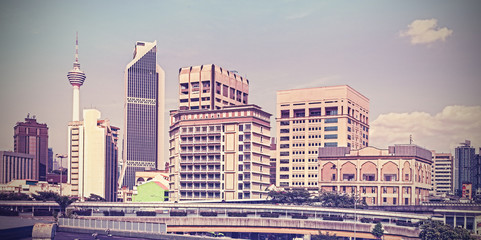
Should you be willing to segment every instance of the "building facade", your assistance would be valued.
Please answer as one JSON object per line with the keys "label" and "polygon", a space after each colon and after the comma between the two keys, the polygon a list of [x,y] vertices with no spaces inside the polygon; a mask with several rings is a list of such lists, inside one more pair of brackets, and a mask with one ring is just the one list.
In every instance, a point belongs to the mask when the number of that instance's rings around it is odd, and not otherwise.
{"label": "building facade", "polygon": [[276,178],[277,174],[276,173],[277,168],[276,167],[277,162],[276,159],[276,152],[277,146],[275,140],[277,139],[273,138],[271,140],[270,152],[271,150],[270,156],[271,154],[270,161],[270,184],[272,185],[276,185]]}
{"label": "building facade", "polygon": [[207,64],[209,65],[194,66],[181,68],[179,71],[179,100],[180,110],[196,110],[201,109],[208,110],[221,109],[222,106],[248,104],[249,82],[246,78],[242,77],[235,71],[229,71],[213,64]]}
{"label": "building facade", "polygon": [[276,125],[277,151],[277,186],[285,188],[306,188],[310,190],[318,190],[318,169],[317,156],[319,147],[346,147],[357,149],[368,146],[369,138],[369,99],[347,85],[337,86],[277,91]]}
{"label": "building facade", "polygon": [[143,172],[136,172],[136,185],[133,190],[132,195],[132,202],[161,202],[169,200],[169,173],[165,171],[147,171]]}
{"label": "building facade", "polygon": [[255,105],[240,105],[238,106],[225,106],[220,109],[208,110],[179,110],[171,111],[171,118],[169,147],[170,159],[170,201],[217,199],[229,200],[236,199],[262,199],[267,197],[266,189],[269,185],[270,147],[270,114]]}
{"label": "building facade", "polygon": [[0,184],[5,184],[13,180],[27,179],[30,180],[38,180],[39,176],[38,167],[38,159],[33,155],[22,153],[13,152],[5,151],[0,151]]}
{"label": "building facade", "polygon": [[102,197],[108,201],[116,201],[116,197],[118,176],[117,166],[118,160],[118,148],[117,144],[119,128],[110,125],[109,120],[100,120],[101,115],[99,111],[94,109],[86,109],[83,113],[83,121],[70,122],[69,127],[69,146],[68,144],[69,170],[68,175],[69,182],[72,186],[72,195],[77,196],[82,199],[88,198],[92,193]]}
{"label": "building facade", "polygon": [[368,147],[357,150],[351,150],[347,147],[333,147],[319,148],[319,189],[322,191],[335,191],[344,193],[353,194],[362,199],[369,205],[417,205],[427,200],[431,186],[431,175],[432,155],[431,151],[422,148],[415,145],[395,145],[385,149],[379,149],[372,147]]}
{"label": "building facade", "polygon": [[453,161],[453,157],[451,153],[437,153],[434,151],[432,151],[433,155],[432,178],[432,189],[434,194],[444,196],[449,195],[454,193],[453,177],[454,173]]}
{"label": "building facade", "polygon": [[165,75],[163,70],[157,63],[156,52],[156,42],[147,42],[137,41],[135,47],[133,59],[126,67],[125,72],[125,91],[124,116],[125,128],[123,140],[123,153],[122,157],[123,163],[120,181],[121,186],[127,186],[130,190],[135,184],[135,172],[140,171],[149,170],[164,169],[164,133]]}
{"label": "building facade", "polygon": [[[459,146],[455,148],[455,160],[454,177],[454,181],[455,193],[461,197],[462,187],[463,183],[472,183],[476,181],[475,176],[476,178],[476,159],[475,148],[471,146],[471,141],[467,140]],[[472,187],[477,188],[477,185]]]}
{"label": "building facade", "polygon": [[42,124],[37,122],[35,116],[32,117],[28,116],[25,118],[25,122],[18,122],[14,128],[14,152],[21,153],[30,154],[35,157],[35,161],[37,165],[33,166],[34,170],[38,172],[35,176],[37,176],[36,180],[46,181],[46,178],[48,166],[48,129],[47,124]]}

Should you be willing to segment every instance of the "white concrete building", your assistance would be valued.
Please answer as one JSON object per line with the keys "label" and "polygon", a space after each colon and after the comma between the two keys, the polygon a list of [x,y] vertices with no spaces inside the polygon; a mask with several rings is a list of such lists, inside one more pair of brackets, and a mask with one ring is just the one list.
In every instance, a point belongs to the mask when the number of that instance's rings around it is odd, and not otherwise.
{"label": "white concrete building", "polygon": [[99,111],[94,109],[87,109],[83,111],[83,121],[75,121],[69,123],[69,131],[68,135],[69,143],[68,147],[69,169],[69,174],[68,181],[72,186],[72,195],[77,196],[82,199],[90,196],[90,194],[95,194],[104,198],[108,201],[115,201],[116,197],[118,175],[117,170],[118,153],[117,142],[119,128],[110,125],[109,120],[100,120],[101,115]]}

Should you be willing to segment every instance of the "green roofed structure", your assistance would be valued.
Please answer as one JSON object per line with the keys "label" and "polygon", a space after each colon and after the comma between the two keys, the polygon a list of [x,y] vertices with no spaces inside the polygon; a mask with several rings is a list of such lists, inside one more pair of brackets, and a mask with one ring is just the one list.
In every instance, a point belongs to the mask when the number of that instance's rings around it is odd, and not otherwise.
{"label": "green roofed structure", "polygon": [[134,192],[133,197],[133,202],[159,202],[168,201],[169,197],[168,192],[168,187],[161,183],[157,181],[149,181],[137,186],[137,193]]}

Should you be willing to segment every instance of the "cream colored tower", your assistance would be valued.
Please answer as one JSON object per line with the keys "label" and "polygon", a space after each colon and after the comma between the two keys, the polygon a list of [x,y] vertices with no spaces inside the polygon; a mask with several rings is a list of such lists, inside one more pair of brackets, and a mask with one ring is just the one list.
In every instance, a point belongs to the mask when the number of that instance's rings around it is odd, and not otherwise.
{"label": "cream colored tower", "polygon": [[318,172],[317,156],[319,147],[336,147],[340,146],[358,149],[368,146],[369,138],[369,99],[349,86],[348,85],[300,89],[277,91],[276,129],[277,147],[276,154],[277,186],[287,188],[304,188],[314,191],[318,189]]}

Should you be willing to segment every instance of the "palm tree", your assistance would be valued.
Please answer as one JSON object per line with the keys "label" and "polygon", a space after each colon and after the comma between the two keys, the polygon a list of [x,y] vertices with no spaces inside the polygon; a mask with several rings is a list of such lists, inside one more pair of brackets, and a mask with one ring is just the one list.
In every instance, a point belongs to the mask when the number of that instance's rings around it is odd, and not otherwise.
{"label": "palm tree", "polygon": [[65,211],[68,206],[74,202],[75,202],[76,199],[72,198],[70,198],[67,196],[59,196],[57,197],[56,197],[55,201],[59,206],[61,210],[61,212],[60,212],[62,216],[65,216]]}

